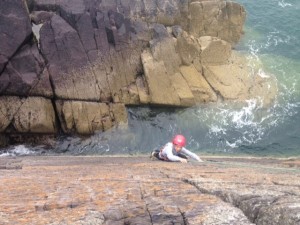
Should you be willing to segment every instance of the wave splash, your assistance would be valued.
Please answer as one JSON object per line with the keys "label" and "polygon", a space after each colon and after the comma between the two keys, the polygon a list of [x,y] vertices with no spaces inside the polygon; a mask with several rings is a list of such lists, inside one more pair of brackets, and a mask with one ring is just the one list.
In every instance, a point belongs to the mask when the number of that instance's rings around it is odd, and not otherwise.
{"label": "wave splash", "polygon": [[36,153],[37,152],[30,149],[31,148],[24,146],[26,145],[17,145],[19,146],[15,146],[11,148],[9,148],[1,152],[0,153],[0,157],[12,156],[15,157],[13,156],[18,156],[35,155]]}
{"label": "wave splash", "polygon": [[290,3],[288,3],[283,0],[282,0],[278,2],[278,5],[283,8],[288,7],[294,6]]}

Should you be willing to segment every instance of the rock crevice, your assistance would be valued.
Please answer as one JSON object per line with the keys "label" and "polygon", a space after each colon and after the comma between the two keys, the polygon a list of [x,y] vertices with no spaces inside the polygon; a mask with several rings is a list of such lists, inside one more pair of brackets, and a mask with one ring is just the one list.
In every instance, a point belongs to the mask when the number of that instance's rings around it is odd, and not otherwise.
{"label": "rock crevice", "polygon": [[[14,224],[72,224],[77,225],[88,224],[119,225],[130,224],[157,225],[161,224],[218,225],[230,224],[235,225],[298,225],[300,216],[299,193],[299,188],[294,188],[299,185],[299,160],[284,160],[260,158],[211,158],[203,157],[204,163],[190,162],[186,164],[170,163],[159,161],[150,161],[148,157],[67,157],[24,157],[22,161],[11,158],[0,158],[1,181],[0,188],[7,191],[0,192],[1,203],[0,208],[0,219],[3,225]],[[291,163],[295,166],[293,170],[285,163]],[[273,185],[274,181],[282,186]]]}

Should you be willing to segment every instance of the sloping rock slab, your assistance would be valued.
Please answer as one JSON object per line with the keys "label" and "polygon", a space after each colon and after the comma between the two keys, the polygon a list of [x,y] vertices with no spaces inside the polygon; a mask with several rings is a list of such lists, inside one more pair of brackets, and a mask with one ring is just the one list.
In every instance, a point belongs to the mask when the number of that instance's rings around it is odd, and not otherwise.
{"label": "sloping rock slab", "polygon": [[[93,224],[114,225],[135,224],[158,225],[165,224],[198,225],[223,224],[246,225],[254,224],[261,225],[299,225],[299,168],[289,168],[284,165],[282,160],[230,158],[226,159],[203,157],[204,163],[190,162],[186,164],[152,161],[147,157],[66,157],[30,157],[22,158],[22,169],[16,170],[2,170],[0,176],[1,180],[0,187],[4,191],[0,192],[1,203],[0,208],[0,217],[2,224]],[[6,165],[13,160],[9,158],[0,158],[0,165]]]}

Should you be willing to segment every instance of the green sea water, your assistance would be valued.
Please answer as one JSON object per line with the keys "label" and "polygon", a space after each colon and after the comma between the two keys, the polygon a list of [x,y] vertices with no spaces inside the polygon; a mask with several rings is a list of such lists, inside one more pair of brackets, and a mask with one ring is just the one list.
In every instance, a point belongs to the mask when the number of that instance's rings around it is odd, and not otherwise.
{"label": "green sea water", "polygon": [[[245,7],[247,14],[247,18],[245,26],[245,34],[235,49],[246,55],[250,62],[259,62],[261,66],[260,71],[262,76],[274,75],[278,82],[278,94],[275,101],[270,108],[264,108],[254,99],[248,99],[244,105],[228,103],[204,105],[183,110],[165,111],[161,109],[137,108],[129,109],[130,118],[129,123],[131,130],[132,142],[128,144],[126,149],[120,150],[126,152],[142,152],[163,145],[166,140],[170,140],[175,133],[182,133],[188,137],[189,148],[200,153],[233,155],[244,154],[256,156],[300,156],[300,28],[300,0],[238,0],[237,2]],[[127,141],[123,140],[114,147],[120,146]]]}
{"label": "green sea water", "polygon": [[166,111],[159,109],[139,108],[129,109],[130,119],[129,123],[132,129],[132,141],[124,151],[141,151],[161,145],[176,133],[184,133],[188,138],[189,147],[193,150],[208,154],[223,154],[227,155],[240,154],[245,154],[257,156],[300,156],[300,150],[300,30],[300,0],[238,0],[237,2],[245,7],[247,14],[245,34],[235,49],[246,55],[250,62],[261,62],[260,74],[265,75],[272,74],[278,80],[278,95],[272,106],[268,109],[262,108],[258,102],[252,99],[248,100],[244,106],[226,103],[206,105],[183,110]]}
{"label": "green sea water", "polygon": [[268,73],[274,74],[279,83],[279,93],[276,101],[270,112],[270,118],[272,119],[266,127],[265,131],[260,140],[249,145],[244,146],[240,145],[240,150],[256,154],[267,154],[292,155],[300,156],[300,59],[300,1],[296,0],[262,0],[258,1],[248,0],[238,0],[238,2],[244,6],[247,12],[247,19],[245,29],[245,35],[238,46],[238,50],[242,51],[261,61],[264,69]]}

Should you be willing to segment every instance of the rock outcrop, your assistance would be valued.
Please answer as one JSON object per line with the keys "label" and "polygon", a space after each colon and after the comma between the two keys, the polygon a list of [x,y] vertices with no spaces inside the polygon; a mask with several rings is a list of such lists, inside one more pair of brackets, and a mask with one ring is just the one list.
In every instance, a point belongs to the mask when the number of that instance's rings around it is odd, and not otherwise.
{"label": "rock outcrop", "polygon": [[[203,163],[190,162],[186,164],[151,161],[145,157],[36,157],[11,158],[5,157],[0,159],[1,180],[0,185],[1,190],[0,219],[2,225],[17,224],[44,224],[51,225],[55,224],[78,225],[88,224],[107,225],[160,225],[164,224],[193,225],[288,225],[299,225],[300,220],[299,159],[295,161],[270,159],[244,158],[205,158]],[[294,167],[288,167],[286,163],[290,164]]]}
{"label": "rock outcrop", "polygon": [[[266,103],[271,102],[276,92],[269,79],[259,77],[256,73],[247,69],[247,63],[239,64],[239,60],[232,57],[232,46],[238,42],[241,36],[246,13],[243,7],[236,3],[219,0],[196,1],[192,0],[174,0],[156,1],[148,0],[112,1],[78,0],[70,1],[34,0],[20,1],[14,0],[0,2],[0,76],[1,132],[5,137],[14,133],[55,134],[61,131],[65,133],[91,134],[99,130],[104,131],[117,124],[127,122],[126,105],[156,105],[186,107],[201,103],[212,102],[219,100],[242,100],[255,97],[263,98]],[[266,96],[265,91],[267,86],[271,88]]]}

